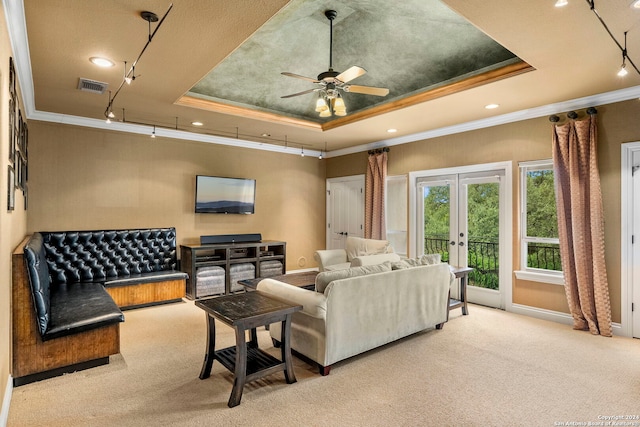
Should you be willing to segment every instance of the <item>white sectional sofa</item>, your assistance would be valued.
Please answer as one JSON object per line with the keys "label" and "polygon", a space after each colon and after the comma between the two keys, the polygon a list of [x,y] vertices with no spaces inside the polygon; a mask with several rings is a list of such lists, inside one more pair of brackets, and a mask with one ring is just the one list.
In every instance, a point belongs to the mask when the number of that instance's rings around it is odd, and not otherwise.
{"label": "white sectional sofa", "polygon": [[[318,364],[322,375],[329,374],[331,364],[426,329],[435,327],[441,329],[447,319],[449,290],[454,279],[448,264],[441,263],[391,270],[391,262],[383,264],[359,267],[319,274],[316,283],[318,292],[297,287],[272,279],[264,279],[258,284],[257,289],[279,299],[303,305],[303,310],[293,314],[291,329],[291,349]],[[270,334],[276,345],[280,340],[280,326],[271,325]]]}
{"label": "white sectional sofa", "polygon": [[[319,250],[315,252],[314,258],[318,264],[318,268],[320,272],[334,270],[344,269],[355,266],[378,263],[388,260],[393,262],[401,259],[394,251],[389,241],[383,240],[368,239],[348,236],[345,242],[345,249],[337,249]],[[365,259],[374,255],[381,255],[369,261]],[[354,258],[358,258],[355,263]]]}

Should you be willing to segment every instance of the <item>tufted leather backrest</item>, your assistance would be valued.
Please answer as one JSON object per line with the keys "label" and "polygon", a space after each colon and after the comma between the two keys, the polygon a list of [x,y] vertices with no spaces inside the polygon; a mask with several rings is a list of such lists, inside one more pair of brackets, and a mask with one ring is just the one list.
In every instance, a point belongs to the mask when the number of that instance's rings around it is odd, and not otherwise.
{"label": "tufted leather backrest", "polygon": [[43,336],[47,329],[50,317],[50,279],[48,267],[43,244],[43,236],[39,233],[34,233],[24,248],[24,255],[26,264],[28,271],[28,276],[35,309],[36,313],[38,326],[40,334]]}
{"label": "tufted leather backrest", "polygon": [[52,284],[100,281],[137,274],[177,269],[176,240],[175,228],[97,231],[41,232]]}

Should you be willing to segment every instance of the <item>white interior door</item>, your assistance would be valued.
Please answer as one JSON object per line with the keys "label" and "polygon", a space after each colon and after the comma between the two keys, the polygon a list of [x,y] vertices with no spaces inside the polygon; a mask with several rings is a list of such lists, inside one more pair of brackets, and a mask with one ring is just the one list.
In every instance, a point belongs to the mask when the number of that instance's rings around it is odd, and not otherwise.
{"label": "white interior door", "polygon": [[633,165],[632,169],[633,173],[632,184],[633,187],[632,218],[633,237],[632,252],[633,265],[631,275],[631,283],[633,284],[631,301],[632,303],[632,336],[640,339],[640,151],[634,151],[633,156]]}
{"label": "white interior door", "polygon": [[[467,298],[469,302],[500,308],[505,308],[505,297],[501,285],[501,275],[499,267],[505,251],[500,242],[501,236],[505,236],[504,214],[505,210],[504,201],[505,192],[503,184],[504,170],[491,170],[489,171],[419,177],[416,181],[416,224],[417,240],[416,254],[433,253],[440,253],[444,261],[452,265],[463,267],[469,266],[475,268],[469,277]],[[453,287],[452,296],[457,297],[457,287]]]}
{"label": "white interior door", "polygon": [[326,231],[327,245],[327,249],[337,249],[344,248],[347,235],[348,236],[364,237],[364,176],[360,175],[359,176],[339,178],[327,180],[327,226]]}

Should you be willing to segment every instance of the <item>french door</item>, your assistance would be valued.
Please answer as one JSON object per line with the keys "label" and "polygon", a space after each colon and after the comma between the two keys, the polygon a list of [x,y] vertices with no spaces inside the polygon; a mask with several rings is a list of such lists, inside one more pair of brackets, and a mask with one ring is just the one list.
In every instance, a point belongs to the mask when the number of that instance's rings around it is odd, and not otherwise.
{"label": "french door", "polygon": [[[507,235],[505,220],[507,213],[505,199],[505,169],[472,171],[471,172],[416,176],[414,180],[415,190],[415,254],[440,253],[443,261],[456,266],[475,268],[469,276],[467,297],[469,302],[505,309],[505,288],[510,285],[507,272],[510,268],[510,264],[506,263],[506,249],[503,244]],[[457,287],[452,287],[452,295],[457,297]],[[501,271],[501,264],[506,271]]]}

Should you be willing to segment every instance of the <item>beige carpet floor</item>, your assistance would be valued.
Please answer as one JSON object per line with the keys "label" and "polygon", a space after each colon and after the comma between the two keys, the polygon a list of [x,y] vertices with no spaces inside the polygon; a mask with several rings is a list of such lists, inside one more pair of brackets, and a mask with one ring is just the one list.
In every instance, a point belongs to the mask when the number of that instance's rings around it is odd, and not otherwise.
{"label": "beige carpet floor", "polygon": [[[294,358],[298,383],[287,385],[281,372],[245,386],[241,405],[231,409],[226,406],[232,386],[232,375],[216,361],[210,379],[198,380],[205,349],[205,314],[191,302],[127,311],[121,330],[121,354],[113,357],[108,365],[14,388],[8,426],[422,426],[551,426],[572,423],[596,423],[609,416],[640,416],[640,341],[621,337],[605,338],[574,330],[568,326],[472,305],[469,316],[460,316],[460,310],[454,311],[443,330],[429,330],[334,365],[330,375],[322,378],[311,365]],[[233,345],[234,337],[231,328],[219,326],[217,340],[223,346]],[[259,330],[260,346],[275,354],[267,331]]]}

